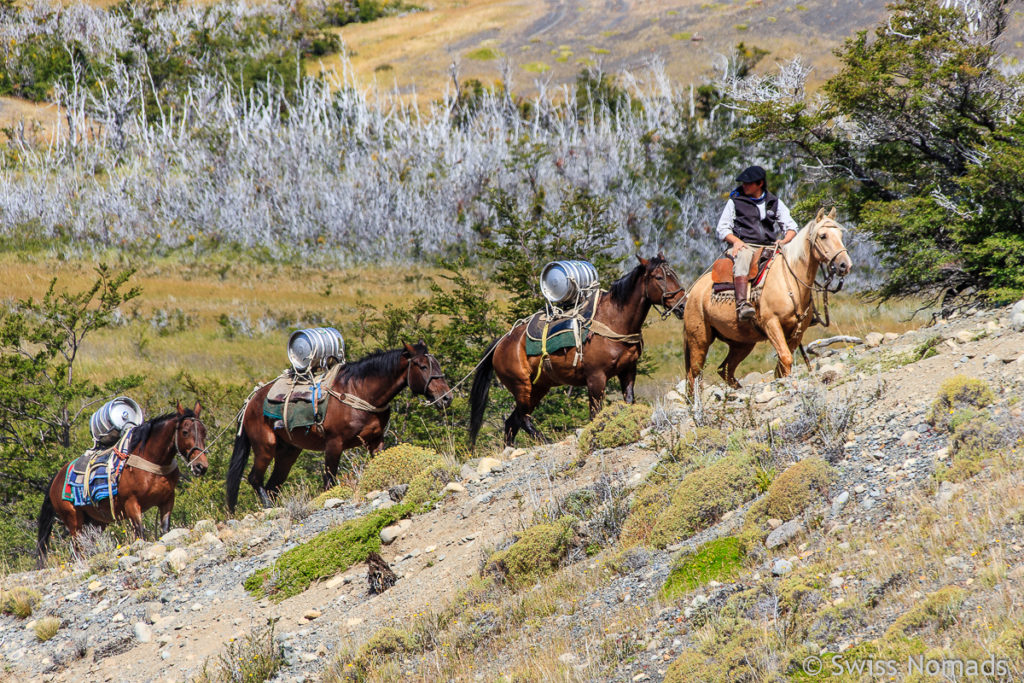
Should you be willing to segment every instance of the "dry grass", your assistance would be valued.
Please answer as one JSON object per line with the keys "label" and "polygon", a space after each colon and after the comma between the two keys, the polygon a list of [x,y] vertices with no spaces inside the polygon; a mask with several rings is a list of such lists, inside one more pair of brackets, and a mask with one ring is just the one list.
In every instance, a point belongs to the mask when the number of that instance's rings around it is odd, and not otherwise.
{"label": "dry grass", "polygon": [[48,616],[37,620],[33,626],[33,630],[37,638],[40,642],[44,642],[54,637],[60,628],[62,622],[58,617]]}

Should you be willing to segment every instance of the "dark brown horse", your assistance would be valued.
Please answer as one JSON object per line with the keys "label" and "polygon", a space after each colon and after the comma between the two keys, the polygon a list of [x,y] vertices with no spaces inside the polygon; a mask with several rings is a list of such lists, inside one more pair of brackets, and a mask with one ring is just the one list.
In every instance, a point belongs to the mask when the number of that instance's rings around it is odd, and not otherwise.
{"label": "dark brown horse", "polygon": [[[272,496],[278,492],[302,450],[325,452],[324,487],[330,486],[336,479],[341,453],[347,449],[362,446],[374,453],[380,450],[390,414],[390,403],[407,385],[414,394],[425,396],[441,410],[451,404],[451,392],[436,358],[429,353],[424,341],[413,345],[406,344],[404,348],[377,352],[341,368],[328,392],[328,405],[321,429],[300,428],[289,431],[282,426],[274,427],[275,420],[264,416],[264,402],[272,383],[263,386],[256,391],[242,410],[240,430],[235,442],[226,483],[228,508],[235,511],[242,474],[247,464],[250,450],[255,451],[254,464],[247,478],[265,508],[273,505]],[[275,467],[265,487],[264,476],[272,461]]]}
{"label": "dark brown horse", "polygon": [[137,538],[144,538],[143,514],[154,506],[159,508],[161,533],[169,531],[179,473],[176,458],[182,458],[195,476],[203,475],[209,467],[205,445],[206,428],[199,418],[202,406],[197,402],[192,410],[185,409],[179,404],[176,411],[152,419],[132,429],[125,447],[128,460],[120,476],[117,493],[112,502],[108,500],[92,505],[77,507],[62,498],[68,464],[61,468],[52,481],[38,517],[37,549],[40,566],[44,563],[55,517],[59,517],[71,535],[73,548],[78,552],[76,537],[85,525],[105,527],[115,521],[128,518]]}
{"label": "dark brown horse", "polygon": [[632,404],[637,364],[642,351],[641,329],[652,306],[660,306],[682,319],[683,286],[661,254],[650,260],[638,258],[640,264],[599,296],[590,336],[583,344],[582,362],[576,362],[576,349],[572,347],[550,354],[550,365],[545,364],[537,375],[542,358],[526,355],[526,324],[519,324],[491,345],[477,371],[471,390],[470,440],[474,444],[482,423],[493,373],[514,396],[516,408],[505,421],[505,444],[511,445],[521,428],[535,439],[544,440],[531,418],[532,412],[552,387],[564,385],[587,386],[589,394],[591,419],[602,407],[607,379],[618,376],[625,401]]}

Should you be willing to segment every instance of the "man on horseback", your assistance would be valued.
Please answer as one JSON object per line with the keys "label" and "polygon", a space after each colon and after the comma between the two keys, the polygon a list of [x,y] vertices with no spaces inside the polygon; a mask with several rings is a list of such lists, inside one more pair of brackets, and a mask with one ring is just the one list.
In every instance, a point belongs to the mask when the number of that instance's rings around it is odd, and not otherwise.
{"label": "man on horseback", "polygon": [[755,247],[768,245],[777,241],[781,244],[787,244],[796,236],[798,229],[787,206],[778,197],[767,190],[765,170],[759,166],[750,166],[735,179],[740,184],[731,193],[717,226],[717,236],[728,244],[730,257],[734,260],[733,270],[737,315],[739,321],[750,322],[755,318],[755,310],[748,300],[748,278]]}

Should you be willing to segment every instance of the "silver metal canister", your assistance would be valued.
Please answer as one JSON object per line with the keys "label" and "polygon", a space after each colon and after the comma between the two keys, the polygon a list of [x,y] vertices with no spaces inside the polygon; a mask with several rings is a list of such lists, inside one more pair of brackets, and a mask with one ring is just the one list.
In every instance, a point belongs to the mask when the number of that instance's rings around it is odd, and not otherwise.
{"label": "silver metal canister", "polygon": [[120,396],[106,403],[90,417],[90,429],[93,437],[97,444],[105,446],[113,445],[122,434],[125,428],[129,426],[136,426],[142,423],[144,419],[142,408],[131,398]]}
{"label": "silver metal canister", "polygon": [[598,283],[599,279],[596,269],[590,262],[579,260],[554,261],[546,265],[542,271],[540,278],[541,291],[545,298],[552,303],[562,303],[573,300],[579,293],[592,287]]}
{"label": "silver metal canister", "polygon": [[287,351],[288,358],[294,370],[300,373],[325,367],[330,359],[335,359],[339,362],[344,362],[344,343],[341,333],[333,327],[325,328],[311,328],[296,331],[290,336]]}

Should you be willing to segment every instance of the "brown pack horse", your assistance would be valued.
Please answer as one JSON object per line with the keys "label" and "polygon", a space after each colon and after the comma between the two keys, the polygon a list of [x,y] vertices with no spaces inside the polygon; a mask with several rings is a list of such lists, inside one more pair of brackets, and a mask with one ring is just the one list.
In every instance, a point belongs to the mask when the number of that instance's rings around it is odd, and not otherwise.
{"label": "brown pack horse", "polygon": [[852,263],[842,239],[843,228],[835,221],[836,212],[834,208],[827,216],[822,208],[814,220],[808,223],[791,242],[783,246],[780,254],[771,265],[755,306],[757,314],[753,324],[738,321],[733,297],[716,300],[712,295],[711,274],[704,275],[692,287],[685,308],[685,365],[690,393],[703,368],[709,347],[716,338],[725,341],[730,352],[717,371],[733,389],[740,386],[735,377],[736,368],[759,341],[768,340],[777,352],[778,360],[775,373],[778,378],[788,376],[792,368],[793,354],[813,320],[812,296],[815,277],[822,264],[831,273],[842,277],[851,271]]}
{"label": "brown pack horse", "polygon": [[199,418],[202,406],[197,402],[192,410],[184,409],[179,403],[176,411],[151,419],[132,429],[126,445],[127,455],[140,457],[143,462],[134,465],[131,456],[120,476],[117,493],[112,503],[106,501],[93,505],[77,507],[62,498],[68,464],[61,468],[52,481],[38,517],[37,553],[40,566],[44,563],[55,518],[59,517],[71,535],[73,547],[77,553],[76,537],[85,525],[105,527],[118,519],[129,519],[136,537],[144,539],[143,514],[154,506],[159,508],[161,533],[169,531],[179,473],[176,458],[182,458],[195,476],[203,475],[209,467],[205,445],[206,428]]}
{"label": "brown pack horse", "polygon": [[[242,410],[240,426],[229,465],[226,487],[228,508],[235,511],[241,479],[251,450],[255,452],[254,463],[248,477],[263,507],[273,506],[272,496],[279,491],[302,449],[325,452],[324,488],[335,482],[342,451],[362,445],[373,454],[380,450],[390,414],[390,403],[407,385],[414,394],[425,396],[441,410],[452,402],[451,392],[438,362],[422,340],[415,345],[405,344],[404,348],[376,352],[342,367],[328,391],[328,404],[321,429],[298,428],[290,431],[281,426],[275,428],[274,420],[263,415],[264,401],[272,383],[260,387],[250,398]],[[264,476],[272,461],[275,465],[270,478],[264,487]]]}
{"label": "brown pack horse", "polygon": [[496,373],[500,381],[513,395],[517,406],[506,420],[504,429],[505,445],[511,445],[520,429],[525,429],[530,436],[541,441],[543,437],[533,424],[531,413],[551,388],[564,385],[588,387],[591,419],[602,407],[607,379],[618,376],[626,403],[632,403],[637,364],[642,351],[641,329],[652,306],[661,306],[669,313],[682,317],[683,288],[673,270],[660,254],[650,260],[639,258],[639,265],[600,295],[594,318],[602,331],[592,330],[583,347],[582,362],[576,363],[576,349],[571,347],[550,354],[550,367],[546,363],[535,383],[541,358],[526,356],[526,324],[519,324],[492,344],[477,370],[471,392],[470,441],[474,444],[482,424],[492,377]]}

